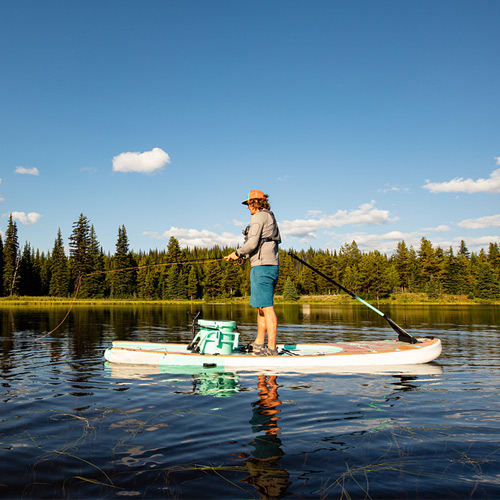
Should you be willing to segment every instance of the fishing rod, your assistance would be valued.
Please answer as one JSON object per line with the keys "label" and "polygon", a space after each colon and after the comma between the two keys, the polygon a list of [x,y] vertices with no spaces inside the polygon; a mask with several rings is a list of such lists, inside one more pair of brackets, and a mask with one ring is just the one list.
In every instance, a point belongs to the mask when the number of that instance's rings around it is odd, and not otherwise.
{"label": "fishing rod", "polygon": [[[79,275],[77,281],[75,294],[70,304],[70,306],[65,316],[57,326],[47,333],[34,340],[38,341],[50,335],[60,328],[68,317],[75,303],[79,293],[83,278],[104,274],[116,273],[118,272],[136,270],[158,267],[162,267],[178,265],[186,265],[203,264],[222,261],[224,257],[219,258],[211,258],[197,259],[173,262],[168,262],[136,266],[123,268],[98,271]],[[244,263],[244,259],[240,258],[234,263],[241,265]]]}
{"label": "fishing rod", "polygon": [[303,260],[290,251],[287,253],[293,258],[312,270],[328,281],[332,283],[345,292],[350,296],[369,308],[384,318],[398,335],[398,340],[412,344],[418,343],[417,339],[398,325],[384,313],[362,299],[353,292],[349,290],[342,285],[326,275]]}

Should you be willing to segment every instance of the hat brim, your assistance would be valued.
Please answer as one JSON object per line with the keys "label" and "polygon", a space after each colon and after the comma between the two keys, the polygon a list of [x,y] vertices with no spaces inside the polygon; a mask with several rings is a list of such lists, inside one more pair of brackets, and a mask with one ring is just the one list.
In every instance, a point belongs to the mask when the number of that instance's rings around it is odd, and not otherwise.
{"label": "hat brim", "polygon": [[248,205],[250,201],[262,199],[267,201],[268,196],[261,191],[259,190],[251,190],[249,194],[247,199],[242,202],[243,205]]}

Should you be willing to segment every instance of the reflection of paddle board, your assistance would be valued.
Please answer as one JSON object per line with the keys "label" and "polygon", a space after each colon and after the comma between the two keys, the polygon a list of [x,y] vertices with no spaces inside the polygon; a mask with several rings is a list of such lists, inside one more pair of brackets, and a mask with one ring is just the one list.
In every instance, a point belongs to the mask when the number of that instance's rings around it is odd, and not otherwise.
{"label": "reflection of paddle board", "polygon": [[[436,338],[422,338],[415,344],[393,340],[331,343],[323,344],[292,344],[278,345],[279,356],[260,357],[235,349],[229,354],[202,354],[188,350],[188,344],[138,342],[128,341],[114,341],[113,346],[105,351],[105,359],[111,363],[159,366],[186,366],[215,367],[229,369],[258,369],[284,371],[312,371],[323,372],[342,367],[387,367],[395,365],[415,365],[427,363],[436,359],[440,354],[442,349],[440,340]],[[365,371],[357,369],[353,371]]]}
{"label": "reflection of paddle board", "polygon": [[159,374],[168,374],[174,376],[165,379],[161,376],[161,382],[175,381],[179,381],[178,376],[184,375],[188,375],[191,377],[184,380],[192,380],[193,384],[191,390],[187,393],[196,393],[218,397],[229,397],[241,390],[238,377],[236,373],[214,368],[204,368],[200,366],[191,367],[185,366],[174,366],[128,365],[112,363],[106,363],[106,370],[113,378],[125,380],[141,380],[145,386],[156,382],[152,377]]}
{"label": "reflection of paddle board", "polygon": [[[200,374],[209,372],[224,373],[234,376],[244,372],[260,373],[261,371],[267,373],[293,373],[293,370],[286,370],[264,369],[260,371],[253,369],[226,369],[222,367],[205,368],[201,366],[140,365],[111,363],[106,362],[106,371],[112,378],[123,379],[147,380],[152,376],[162,374],[199,376]],[[352,373],[404,375],[411,376],[430,376],[443,374],[443,369],[440,365],[433,363],[425,363],[427,364],[405,365],[363,366],[352,367],[344,366],[334,367],[308,368],[304,367],[300,369],[300,374],[308,373],[317,374],[347,374]]]}
{"label": "reflection of paddle board", "polygon": [[[159,374],[170,375],[174,376],[165,379],[161,376],[161,382],[179,381],[178,375],[190,375],[186,380],[192,380],[193,385],[188,394],[194,394],[194,393],[218,397],[228,397],[241,391],[238,375],[233,372],[228,372],[223,369],[213,368],[204,368],[200,366],[188,367],[190,366],[173,366],[129,365],[125,365],[114,363],[106,363],[106,370],[111,377],[124,380],[140,380],[146,385],[157,383],[153,377]],[[183,392],[176,391],[178,394]]]}

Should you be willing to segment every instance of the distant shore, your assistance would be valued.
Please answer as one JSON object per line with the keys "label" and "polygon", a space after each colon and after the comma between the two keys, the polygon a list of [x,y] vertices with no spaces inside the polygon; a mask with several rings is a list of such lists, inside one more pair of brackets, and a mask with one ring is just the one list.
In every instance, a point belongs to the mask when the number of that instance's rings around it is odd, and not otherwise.
{"label": "distant shore", "polygon": [[[213,300],[170,300],[122,299],[110,298],[102,299],[76,298],[40,297],[14,297],[0,297],[0,307],[51,307],[75,305],[84,306],[130,306],[153,305],[173,305],[177,304],[192,305],[214,304],[223,305],[240,304],[249,305],[249,297],[226,298],[217,298]],[[439,298],[428,298],[426,294],[408,293],[394,295],[388,298],[380,299],[370,299],[366,301],[375,306],[392,305],[500,305],[500,300],[489,301],[478,299],[471,299],[464,295],[444,295]],[[319,304],[338,305],[363,305],[346,295],[335,295],[304,295],[297,301],[284,301],[281,296],[275,296],[275,305],[288,304],[315,305]]]}

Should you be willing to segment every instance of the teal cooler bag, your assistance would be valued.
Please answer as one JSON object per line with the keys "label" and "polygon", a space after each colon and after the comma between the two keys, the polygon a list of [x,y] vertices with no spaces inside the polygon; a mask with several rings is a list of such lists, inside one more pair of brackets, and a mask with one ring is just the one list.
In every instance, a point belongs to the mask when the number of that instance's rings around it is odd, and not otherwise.
{"label": "teal cooler bag", "polygon": [[200,327],[199,335],[200,339],[199,346],[201,354],[220,354],[227,355],[232,353],[233,349],[237,349],[239,338],[239,333],[233,331],[236,327],[236,321],[222,321],[198,320],[198,324]]}

